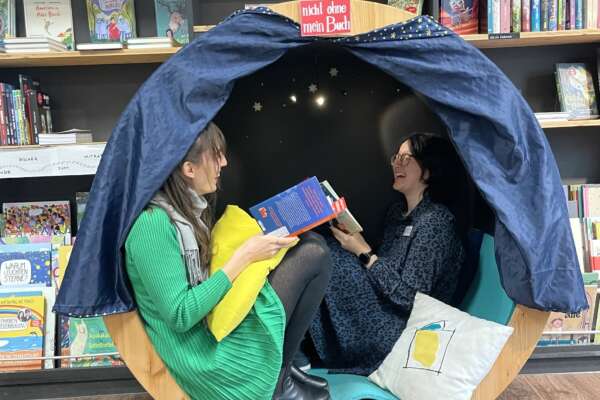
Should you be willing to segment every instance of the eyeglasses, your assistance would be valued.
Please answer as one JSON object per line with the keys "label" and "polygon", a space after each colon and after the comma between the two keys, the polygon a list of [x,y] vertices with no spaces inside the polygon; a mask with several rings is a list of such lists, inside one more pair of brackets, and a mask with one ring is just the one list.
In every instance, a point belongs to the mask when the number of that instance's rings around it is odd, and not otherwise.
{"label": "eyeglasses", "polygon": [[402,166],[406,166],[410,163],[410,159],[414,157],[412,154],[406,153],[402,154],[396,153],[391,157],[390,162],[392,165],[396,164],[396,163],[401,165]]}

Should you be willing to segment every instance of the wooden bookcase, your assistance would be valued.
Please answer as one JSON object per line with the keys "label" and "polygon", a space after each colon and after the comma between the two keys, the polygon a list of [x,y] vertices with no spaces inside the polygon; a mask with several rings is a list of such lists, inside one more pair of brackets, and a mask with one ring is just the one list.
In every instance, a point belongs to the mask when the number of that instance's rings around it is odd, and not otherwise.
{"label": "wooden bookcase", "polygon": [[[52,95],[54,125],[56,130],[75,128],[90,128],[96,141],[106,141],[124,108],[140,86],[162,63],[175,53],[177,49],[154,50],[131,50],[57,54],[0,55],[0,81],[15,82],[18,73],[28,74],[40,79],[43,90]],[[469,35],[464,38],[477,47],[504,71],[536,112],[556,110],[558,105],[554,77],[554,64],[561,62],[584,62],[591,66],[597,78],[596,50],[600,45],[600,31],[524,33],[520,39],[500,40],[488,40],[486,35]],[[125,368],[97,368],[88,370],[22,372],[0,377],[0,387],[6,393],[23,393],[28,390],[58,390],[57,396],[92,394],[91,390],[109,390],[102,393],[121,393],[141,390]],[[600,183],[600,120],[587,121],[545,122],[542,125],[557,160],[562,178],[568,181],[583,181]],[[74,192],[90,190],[93,175],[38,178],[0,179],[0,202],[52,200],[69,199],[74,208]],[[204,31],[218,20],[244,4],[239,1],[210,0],[201,2],[194,21],[198,24],[197,31]],[[135,3],[139,36],[152,36],[153,12],[148,4],[139,0]],[[73,9],[77,35],[82,36],[85,8],[73,1]],[[583,346],[573,350],[580,358],[582,352],[597,354],[597,346]],[[209,6],[216,10],[211,20],[199,13],[205,11]],[[541,359],[549,363],[548,349],[543,349]],[[57,387],[59,382],[67,384],[62,389]],[[561,357],[570,358],[563,349]],[[538,360],[536,364],[537,372],[541,368]],[[0,148],[1,157],[6,149]]]}

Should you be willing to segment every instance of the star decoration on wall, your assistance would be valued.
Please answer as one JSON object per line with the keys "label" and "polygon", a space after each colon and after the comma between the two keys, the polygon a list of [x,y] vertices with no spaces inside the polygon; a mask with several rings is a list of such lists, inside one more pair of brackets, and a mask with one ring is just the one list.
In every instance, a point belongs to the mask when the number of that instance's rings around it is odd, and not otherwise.
{"label": "star decoration on wall", "polygon": [[255,112],[259,112],[261,111],[263,107],[261,103],[259,102],[255,102],[253,106],[253,108]]}
{"label": "star decoration on wall", "polygon": [[329,70],[329,75],[333,78],[337,77],[339,72],[337,68],[334,67]]}
{"label": "star decoration on wall", "polygon": [[310,93],[316,93],[318,89],[318,86],[314,83],[312,83],[310,84],[308,89]]}

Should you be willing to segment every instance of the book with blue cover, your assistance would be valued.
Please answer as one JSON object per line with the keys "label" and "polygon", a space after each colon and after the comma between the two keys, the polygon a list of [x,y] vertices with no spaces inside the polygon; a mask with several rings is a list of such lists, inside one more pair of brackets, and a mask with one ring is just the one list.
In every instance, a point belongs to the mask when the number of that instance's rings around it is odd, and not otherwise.
{"label": "book with blue cover", "polygon": [[52,286],[51,273],[51,265],[52,245],[49,243],[38,243],[36,244],[28,244],[0,245],[0,288],[23,286],[25,285]]}
{"label": "book with blue cover", "polygon": [[[316,177],[311,177],[288,189],[250,208],[250,213],[256,220],[264,233],[282,237],[287,236],[295,236],[335,219],[347,210],[344,198],[337,196],[328,183],[322,185]],[[363,230],[352,216],[356,225],[352,224],[352,228],[348,227],[347,232]],[[359,230],[352,229],[357,225]]]}

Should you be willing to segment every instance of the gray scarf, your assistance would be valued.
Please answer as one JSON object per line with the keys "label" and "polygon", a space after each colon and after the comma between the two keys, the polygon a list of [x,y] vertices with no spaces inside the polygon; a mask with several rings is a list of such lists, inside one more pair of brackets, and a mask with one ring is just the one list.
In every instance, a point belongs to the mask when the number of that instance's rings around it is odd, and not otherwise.
{"label": "gray scarf", "polygon": [[[168,202],[167,198],[163,192],[159,191],[150,202],[151,205],[157,206],[166,211],[170,218],[176,229],[180,249],[187,271],[188,282],[192,287],[196,286],[208,278],[208,267],[203,268],[201,264],[199,247],[195,237],[193,227],[187,219],[175,210],[175,208]],[[206,199],[189,188],[189,192],[194,206],[193,212],[201,228],[208,229],[200,217],[208,205]]]}

